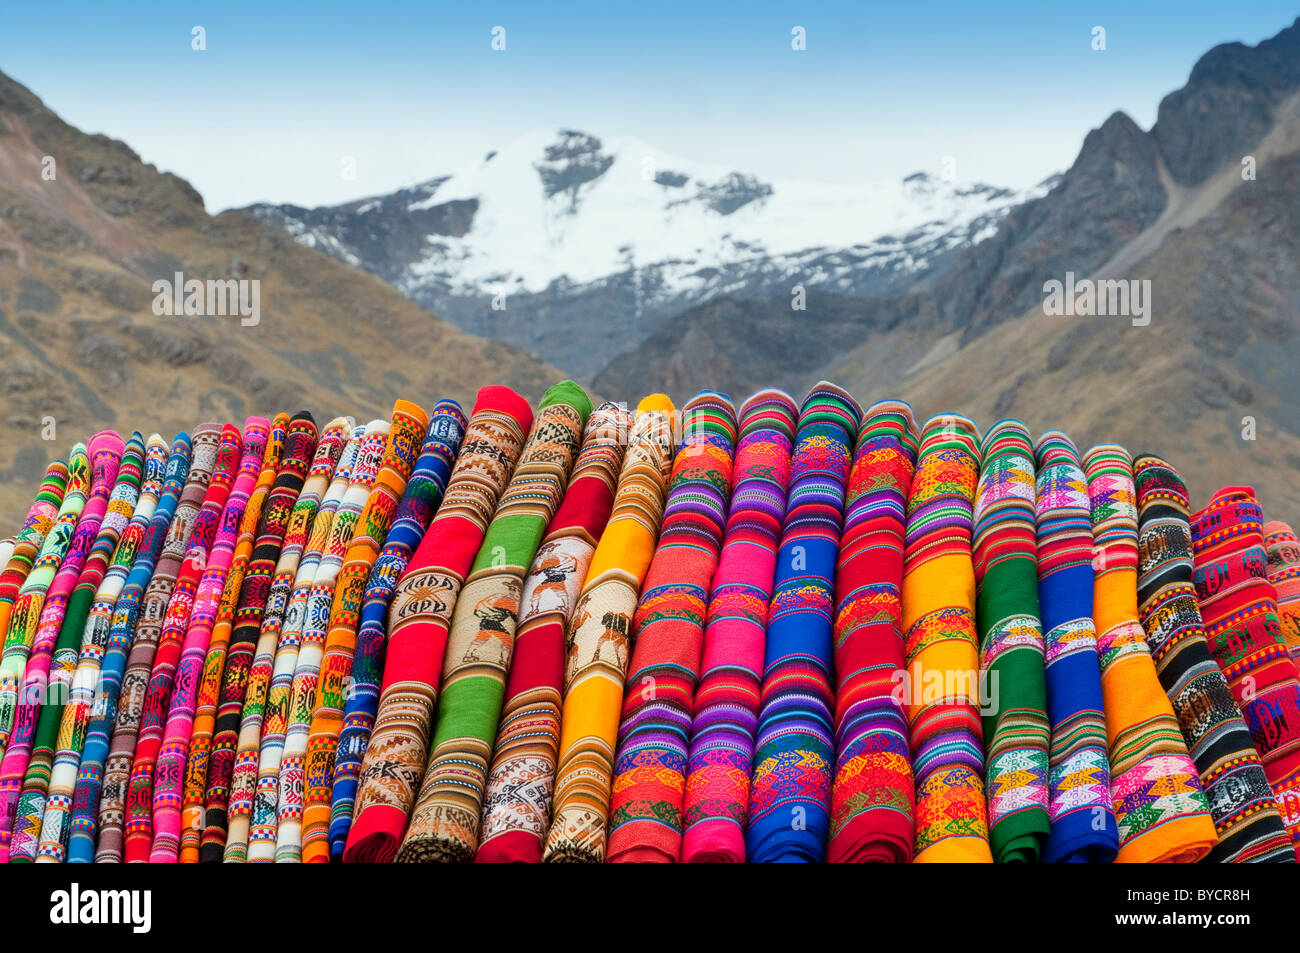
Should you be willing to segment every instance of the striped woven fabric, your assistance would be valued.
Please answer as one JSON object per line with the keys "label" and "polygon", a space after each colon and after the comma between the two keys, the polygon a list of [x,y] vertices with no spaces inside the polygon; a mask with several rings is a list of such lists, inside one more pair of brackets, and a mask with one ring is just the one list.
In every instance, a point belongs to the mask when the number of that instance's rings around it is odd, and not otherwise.
{"label": "striped woven fabric", "polygon": [[1021,421],[1003,420],[992,426],[981,441],[981,472],[974,513],[974,561],[980,640],[981,679],[988,692],[982,712],[986,747],[990,845],[996,862],[1036,862],[1049,834],[1048,791],[1049,724],[1047,720],[1044,645],[1038,602],[1035,509],[1035,476],[1032,441]]}
{"label": "striped woven fabric", "polygon": [[[97,673],[88,671],[87,693],[93,692],[69,818],[42,839],[49,845],[56,837],[60,843],[45,860],[55,861],[64,849],[70,862],[87,863],[93,861],[98,837],[98,808],[101,800],[104,762],[109,753],[111,733],[116,720],[121,687],[144,599],[168,546],[173,544],[173,518],[188,482],[193,445],[189,435],[181,431],[171,445],[161,496],[147,525],[135,559],[113,611],[107,641]],[[208,460],[209,467],[215,454],[215,442]]]}
{"label": "striped woven fabric", "polygon": [[790,488],[767,625],[764,667],[746,836],[747,855],[750,862],[818,862],[824,857],[830,822],[830,798],[834,767],[833,619],[835,610],[834,583],[847,483],[862,410],[846,392],[824,381],[812,387],[800,410],[793,454]]}
{"label": "striped woven fabric", "polygon": [[1295,862],[1296,855],[1250,735],[1227,681],[1210,654],[1192,580],[1192,543],[1187,489],[1176,469],[1156,456],[1142,455],[1134,463],[1139,521],[1139,613],[1162,687],[1169,699],[1200,776],[1219,838],[1208,859],[1213,862]]}
{"label": "striped woven fabric", "polygon": [[[318,537],[316,530],[319,512],[339,470],[350,472],[358,444],[350,439],[355,425],[351,417],[336,417],[321,431],[307,475],[293,504],[267,597],[247,674],[235,734],[228,789],[222,790],[217,772],[222,741],[230,745],[229,736],[219,732],[210,773],[207,822],[199,860],[242,862],[246,859],[255,790],[259,782],[260,755],[264,721],[284,627],[286,613],[293,600],[303,559],[308,558],[314,568],[303,573],[309,584],[329,522],[327,517]],[[344,475],[327,509],[331,517],[348,479]],[[279,753],[277,748],[269,784],[273,787],[278,777]],[[284,664],[291,679],[293,662]],[[283,736],[283,720],[281,708],[280,740]]]}
{"label": "striped woven fabric", "polygon": [[[178,660],[158,754],[152,801],[152,845],[149,855],[151,862],[175,862],[179,856],[184,775],[200,687],[212,635],[249,500],[261,473],[272,424],[265,418],[249,417],[244,427],[240,462],[195,593],[195,597]],[[219,674],[210,681],[219,683]]]}
{"label": "striped woven fabric", "polygon": [[584,391],[570,380],[549,388],[539,405],[535,423],[458,598],[449,631],[439,704],[428,764],[398,859],[407,862],[464,862],[472,860],[477,849],[483,795],[504,694],[505,676],[510,664],[524,577],[548,524],[562,500],[572,464],[579,451],[582,431],[592,406]]}
{"label": "striped woven fabric", "polygon": [[22,527],[12,539],[12,547],[0,573],[0,635],[7,634],[12,609],[21,587],[32,567],[46,536],[54,524],[68,484],[69,476],[67,464],[61,460],[55,460],[48,466]]}
{"label": "striped woven fabric", "polygon": [[185,766],[181,811],[179,861],[196,863],[204,825],[203,814],[207,777],[217,713],[240,596],[257,541],[265,507],[280,468],[288,434],[289,415],[282,412],[271,423],[261,470],[246,505],[215,618],[196,697],[194,721]]}
{"label": "striped woven fabric", "polygon": [[1191,521],[1194,544],[1194,581],[1210,647],[1239,704],[1293,840],[1300,840],[1300,683],[1278,620],[1276,593],[1268,579],[1261,510],[1251,487],[1231,486],[1216,492],[1206,507],[1194,514]]}
{"label": "striped woven fabric", "polygon": [[608,520],[632,418],[624,406],[605,402],[590,415],[567,492],[535,554],[522,589],[514,650],[492,763],[487,782],[477,862],[540,862],[544,837],[548,828],[560,732],[566,626],[597,544]]}
{"label": "striped woven fabric", "polygon": [[691,715],[700,662],[708,598],[721,549],[731,487],[737,424],[734,406],[728,396],[705,390],[686,403],[681,412],[683,439],[675,454],[655,561],[660,570],[653,587],[643,591],[621,718],[610,809],[608,859],[612,862],[676,862],[679,853]]}
{"label": "striped woven fabric", "polygon": [[[88,611],[64,703],[60,711],[51,773],[46,795],[38,797],[26,780],[20,810],[25,806],[34,813],[38,806],[41,810],[34,860],[59,863],[65,859],[69,820],[83,745],[116,607],[140,551],[163,489],[170,448],[160,435],[154,433],[148,441],[131,517],[122,532]],[[110,502],[110,512],[120,514],[131,499],[129,462],[124,455],[123,468],[126,472],[125,491]]]}
{"label": "striped woven fabric", "polygon": [[185,560],[181,564],[166,612],[143,705],[126,794],[124,836],[120,845],[111,840],[106,848],[105,838],[114,833],[104,822],[102,806],[99,855],[132,862],[147,862],[152,843],[153,792],[157,774],[157,759],[165,738],[167,717],[190,622],[208,560],[218,536],[227,533],[221,519],[239,471],[244,440],[238,427],[225,425],[217,452],[217,460],[192,532]]}
{"label": "striped woven fabric", "polygon": [[[9,725],[11,732],[0,770],[0,800],[5,801],[3,811],[7,816],[11,814],[32,745],[38,712],[43,701],[53,655],[59,640],[72,596],[78,586],[101,527],[124,452],[124,442],[115,431],[103,431],[92,436],[87,445],[90,473],[89,488],[70,543],[46,594],[26,663],[14,718]],[[7,831],[0,831],[0,841],[7,840]]]}
{"label": "striped woven fabric", "polygon": [[[128,632],[120,633],[129,648],[106,753],[92,761],[83,754],[83,776],[90,767],[100,776],[97,810],[98,837],[93,840],[95,861],[120,861],[123,844],[127,788],[146,696],[165,617],[217,461],[218,447],[222,440],[221,424],[202,423],[194,433],[188,477],[170,521],[167,538],[134,616],[134,637]],[[80,860],[80,844],[72,844],[72,856]],[[92,723],[92,736],[88,736],[87,753],[95,729]]]}
{"label": "striped woven fabric", "polygon": [[[365,426],[351,477],[333,519],[306,601],[302,625],[302,638],[290,688],[286,724],[275,801],[264,803],[268,809],[274,803],[277,815],[273,858],[278,862],[300,862],[307,747],[334,597],[342,567],[362,513],[382,466],[392,424],[386,420],[374,419]],[[272,845],[271,837],[260,837],[256,815],[250,839],[249,862],[269,860],[267,851]],[[260,796],[254,811],[264,805]]]}
{"label": "striped woven fabric", "polygon": [[739,410],[739,438],[734,460],[731,504],[706,615],[699,685],[694,700],[684,797],[683,836],[679,859],[684,862],[720,861],[741,862],[745,859],[744,827],[747,815],[765,645],[765,634],[788,488],[797,409],[788,394],[778,390],[762,390],[749,397]]}
{"label": "striped woven fabric", "polygon": [[31,569],[24,581],[13,605],[0,659],[0,758],[7,749],[15,719],[21,686],[32,647],[36,639],[47,596],[58,575],[58,570],[69,549],[91,488],[91,467],[86,447],[78,442],[69,457],[68,482],[54,523],[44,539]]}
{"label": "striped woven fabric", "polygon": [[329,832],[331,859],[341,860],[350,830],[361,766],[378,706],[387,637],[387,609],[400,579],[441,502],[467,423],[459,403],[444,398],[434,406],[419,455],[383,547],[377,557],[367,582],[359,623],[350,686],[335,762]]}
{"label": "striped woven fabric", "polygon": [[1091,508],[1087,484],[1075,445],[1062,432],[1050,431],[1042,435],[1035,446],[1038,553],[1038,589],[1045,648],[1048,717],[1051,724],[1049,783],[1050,834],[1041,859],[1050,862],[1111,862],[1118,851],[1118,836],[1110,790],[1110,771],[1096,634],[1093,618],[1093,590]]}
{"label": "striped woven fabric", "polygon": [[[7,860],[17,804],[35,740],[38,721],[47,704],[53,702],[46,694],[53,654],[62,641],[62,631],[73,594],[82,583],[82,576],[97,539],[122,460],[125,444],[116,432],[106,431],[94,435],[89,442],[90,486],[72,538],[46,595],[19,687],[15,709],[8,724],[12,731],[0,763],[0,863]],[[77,644],[88,604],[83,598],[80,602],[81,619],[70,627],[65,643]],[[92,595],[102,575],[103,562],[96,560],[86,581]],[[48,756],[43,764],[47,773],[49,765]],[[6,711],[8,685],[6,681]]]}
{"label": "striped woven fabric", "polygon": [[303,836],[302,859],[307,862],[329,861],[329,817],[334,775],[334,756],[343,721],[345,698],[351,691],[350,678],[362,604],[370,572],[388,534],[420,449],[429,421],[427,413],[416,404],[399,400],[394,404],[381,464],[345,555],[330,608],[329,624],[308,737],[304,767]]}
{"label": "striped woven fabric", "polygon": [[901,624],[901,591],[907,502],[919,437],[910,406],[898,401],[880,401],[865,412],[847,485],[844,527],[836,574],[835,663],[837,686],[835,713],[836,764],[832,791],[830,836],[827,857],[831,862],[909,862],[914,844],[915,785],[911,767],[908,723],[902,700],[894,691],[904,673],[905,655]]}
{"label": "striped woven fabric", "polygon": [[1276,592],[1278,613],[1282,634],[1293,660],[1300,664],[1300,542],[1288,524],[1276,521],[1265,524],[1263,531],[1268,563],[1268,577]]}
{"label": "striped woven fabric", "polygon": [[979,474],[977,426],[969,419],[952,413],[933,417],[925,423],[908,501],[902,603],[908,669],[906,687],[917,796],[916,862],[992,862],[984,787],[984,747],[979,712],[979,642],[975,619],[975,585],[971,546],[973,508]]}
{"label": "striped woven fabric", "polygon": [[480,389],[443,502],[399,583],[391,603],[387,653],[378,712],[362,766],[353,825],[345,852],[345,861],[390,861],[398,852],[424,772],[432,729],[433,711],[451,621],[462,585],[480,548],[492,513],[512,474],[533,419],[531,406],[511,389],[494,385]]}
{"label": "striped woven fabric", "polygon": [[[22,676],[18,705],[12,720],[3,723],[11,732],[4,756],[11,766],[25,767],[34,732],[36,708],[28,702],[40,702],[48,676],[53,653],[59,638],[72,594],[78,584],[103,520],[124,449],[124,442],[115,431],[103,431],[91,437],[86,447],[90,468],[90,481],[81,513],[69,544],[45,596]],[[4,789],[17,793],[11,771],[3,784]],[[19,749],[11,755],[9,748]],[[11,801],[5,808],[13,809]]]}
{"label": "striped woven fabric", "polygon": [[[330,541],[333,524],[351,482],[360,456],[365,426],[352,426],[348,417],[348,433],[333,474],[315,512],[311,530],[300,559],[287,603],[279,614],[283,618],[264,693],[260,692],[261,706],[255,706],[255,695],[250,691],[246,704],[233,785],[229,832],[225,852],[226,860],[273,862],[279,819],[279,784],[286,737],[290,722],[294,680],[302,645],[309,622],[309,602],[316,577]],[[250,789],[241,770],[246,767],[244,734],[250,726],[250,717],[260,723],[261,737],[257,755],[255,789]]]}
{"label": "striped woven fabric", "polygon": [[68,481],[54,522],[44,538],[31,568],[20,587],[12,607],[0,657],[0,758],[6,750],[15,719],[20,688],[47,595],[65,555],[68,551],[90,489],[90,464],[85,445],[77,443],[69,456]]}
{"label": "striped woven fabric", "polygon": [[644,619],[636,599],[644,581],[649,592],[658,584],[655,544],[663,512],[674,446],[675,408],[666,396],[659,394],[646,397],[638,405],[610,516],[569,621],[559,757],[557,763],[553,815],[542,858],[550,862],[599,862],[604,860],[615,747],[631,637]]}
{"label": "striped woven fabric", "polygon": [[1094,607],[1111,768],[1111,788],[1119,834],[1119,862],[1194,862],[1208,854],[1218,841],[1196,767],[1190,757],[1170,703],[1161,688],[1141,624],[1137,620],[1138,518],[1131,457],[1122,446],[1104,445],[1090,448],[1083,461],[1089,489],[1093,533]]}
{"label": "striped woven fabric", "polygon": [[[118,457],[115,443],[101,451],[98,463],[92,459],[92,468],[116,469],[116,478],[108,495],[99,529],[69,599],[47,673],[29,663],[23,691],[22,706],[36,709],[36,725],[31,750],[21,779],[13,822],[14,835],[9,850],[9,862],[30,862],[35,860],[49,784],[70,687],[91,612],[98,604],[98,595],[121,537],[134,512],[144,468],[145,448],[142,436],[136,432]],[[4,760],[15,754],[15,745],[11,743]],[[87,508],[95,502],[93,489]],[[24,717],[20,706],[19,719]]]}

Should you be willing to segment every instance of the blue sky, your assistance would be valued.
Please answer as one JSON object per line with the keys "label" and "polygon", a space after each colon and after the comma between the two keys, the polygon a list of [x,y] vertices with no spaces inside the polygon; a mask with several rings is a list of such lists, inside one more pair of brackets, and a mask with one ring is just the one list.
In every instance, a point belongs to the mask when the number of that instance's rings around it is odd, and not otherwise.
{"label": "blue sky", "polygon": [[[1182,84],[1198,55],[1217,43],[1234,40],[1253,44],[1292,23],[1299,11],[1294,3],[1163,2],[815,3],[447,3],[319,0],[311,4],[215,3],[10,3],[0,31],[0,69],[26,84],[72,124],[125,140],[148,161],[190,179],[214,210],[261,200],[324,204],[391,190],[459,167],[533,129],[576,128],[602,136],[633,135],[669,152],[758,174],[845,183],[938,169],[944,156],[956,157],[958,179],[1024,187],[1068,166],[1086,132],[1119,108],[1148,128],[1162,96]],[[805,28],[807,50],[791,50],[792,27]],[[195,25],[206,30],[206,51],[190,48]],[[1090,47],[1095,25],[1106,28],[1106,50]],[[490,48],[495,26],[505,27],[505,52]],[[355,180],[340,175],[342,156],[355,158]]]}

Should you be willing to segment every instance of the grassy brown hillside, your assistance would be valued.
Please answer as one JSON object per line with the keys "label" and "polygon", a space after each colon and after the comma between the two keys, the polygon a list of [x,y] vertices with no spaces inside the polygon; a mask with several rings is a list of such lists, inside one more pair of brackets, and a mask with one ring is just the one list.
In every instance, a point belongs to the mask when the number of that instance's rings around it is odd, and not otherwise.
{"label": "grassy brown hillside", "polygon": [[[246,414],[310,409],[320,421],[344,412],[362,419],[386,413],[396,395],[429,403],[446,394],[467,401],[483,383],[507,382],[534,399],[560,374],[526,350],[469,336],[432,316],[381,281],[295,243],[287,234],[242,212],[207,215],[200,196],[186,181],[146,164],[123,142],[81,132],[62,121],[26,88],[0,73],[0,537],[14,530],[49,458],[65,455],[72,443],[103,427],[171,434],[206,418],[241,422]],[[179,271],[188,278],[245,278],[261,280],[260,324],[245,328],[237,317],[158,317],[152,311],[153,281]],[[54,417],[56,439],[42,440],[42,420]]]}

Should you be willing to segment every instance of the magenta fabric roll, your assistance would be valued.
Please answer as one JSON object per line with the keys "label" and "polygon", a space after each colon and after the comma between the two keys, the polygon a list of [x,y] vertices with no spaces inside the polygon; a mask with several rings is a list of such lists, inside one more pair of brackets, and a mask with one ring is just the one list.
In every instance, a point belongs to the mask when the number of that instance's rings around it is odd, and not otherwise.
{"label": "magenta fabric roll", "polygon": [[766,628],[791,469],[796,408],[789,395],[777,390],[765,390],[752,395],[740,408],[730,508],[706,617],[700,678],[694,698],[680,856],[681,862],[743,862],[745,858],[745,829],[766,637]]}
{"label": "magenta fabric roll", "polygon": [[153,840],[149,860],[153,863],[174,863],[178,859],[185,766],[195,714],[197,693],[205,659],[246,506],[261,469],[270,430],[270,422],[264,417],[248,417],[244,425],[241,462],[222,515],[195,598],[175,675],[170,706],[157,761],[152,802]]}
{"label": "magenta fabric roll", "polygon": [[94,435],[88,443],[87,452],[91,467],[90,491],[70,543],[46,596],[25,671],[11,735],[0,764],[0,863],[7,862],[16,808],[29,759],[50,670],[51,659],[71,596],[100,528],[125,447],[123,439],[115,431],[104,431]]}

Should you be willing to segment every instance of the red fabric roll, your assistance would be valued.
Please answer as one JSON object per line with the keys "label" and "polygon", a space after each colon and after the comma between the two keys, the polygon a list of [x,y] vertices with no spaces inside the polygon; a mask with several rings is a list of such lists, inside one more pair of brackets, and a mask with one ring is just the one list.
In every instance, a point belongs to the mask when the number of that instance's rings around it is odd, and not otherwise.
{"label": "red fabric roll", "polygon": [[343,859],[350,862],[385,862],[393,860],[404,833],[424,771],[437,691],[450,622],[460,588],[481,545],[498,498],[509,479],[533,420],[529,403],[508,387],[493,385],[479,390],[462,447],[442,504],[397,588],[390,608],[390,631],[379,707],[372,736],[363,761],[354,822]]}

